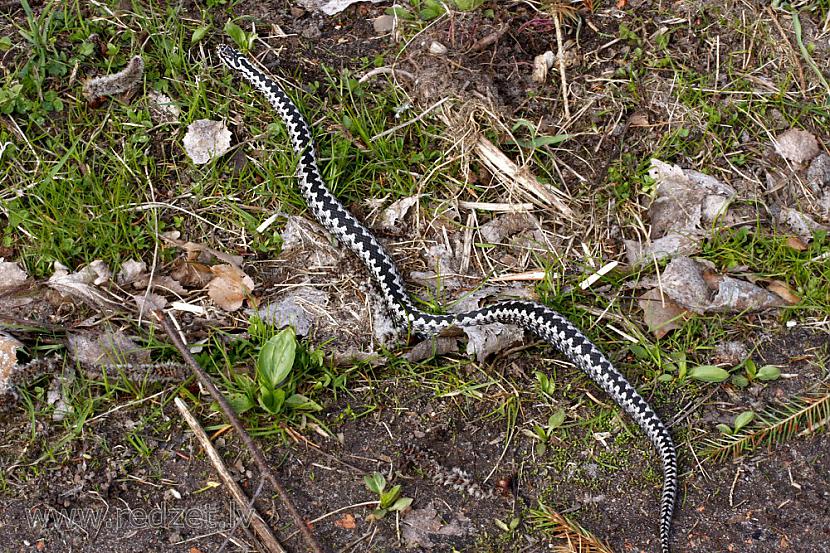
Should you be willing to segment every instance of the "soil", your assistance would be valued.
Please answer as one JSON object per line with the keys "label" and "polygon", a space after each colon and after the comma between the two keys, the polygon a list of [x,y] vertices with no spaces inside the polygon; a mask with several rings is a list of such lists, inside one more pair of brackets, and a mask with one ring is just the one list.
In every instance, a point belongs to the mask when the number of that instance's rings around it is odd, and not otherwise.
{"label": "soil", "polygon": [[[659,499],[659,461],[651,451],[631,447],[630,441],[644,439],[628,422],[606,442],[592,441],[578,429],[554,440],[545,454],[537,455],[530,440],[513,439],[505,451],[505,421],[491,422],[489,413],[498,406],[497,396],[487,402],[459,397],[441,398],[390,371],[369,390],[356,392],[329,405],[321,418],[330,424],[338,439],[325,439],[306,431],[301,441],[258,440],[299,508],[310,520],[337,511],[312,526],[319,539],[333,551],[544,551],[550,546],[523,526],[508,537],[494,526],[493,519],[508,521],[524,507],[535,507],[539,499],[553,508],[576,515],[584,526],[606,539],[614,551],[654,551],[657,546],[655,522]],[[1,546],[4,551],[217,551],[225,541],[225,531],[233,527],[235,510],[223,489],[208,486],[217,478],[190,434],[184,431],[172,404],[147,420],[151,407],[142,403],[85,424],[82,436],[73,440],[57,462],[43,463],[47,451],[13,450],[20,437],[36,431],[39,444],[55,444],[67,431],[51,421],[31,421],[19,413],[7,415],[2,425],[3,461],[9,494],[0,504]],[[830,473],[825,462],[830,452],[830,436],[822,433],[732,461],[699,466],[682,446],[682,494],[674,524],[674,551],[830,551],[827,521],[830,516]],[[415,509],[435,508],[441,528],[454,527],[457,531],[444,536],[435,528],[425,534],[432,546],[406,548],[399,535],[401,523],[393,514],[373,524],[367,520],[372,506],[354,506],[372,500],[362,476],[379,470],[401,486]],[[510,493],[479,498],[431,481],[402,454],[410,443],[429,450],[444,467],[463,467],[487,490],[499,490],[499,481],[508,481]],[[826,343],[824,337],[803,334],[777,335],[759,355],[787,359],[800,384],[816,379],[815,367],[798,359],[806,348]],[[259,485],[251,461],[237,440],[228,435],[214,441],[228,466],[248,493]],[[487,370],[508,374],[516,387],[531,388],[530,373],[539,368],[539,356],[532,352],[496,362]],[[267,487],[256,504],[292,551],[302,551],[289,521]],[[592,386],[577,374],[559,371],[563,385],[593,393]],[[524,420],[545,420],[552,407],[541,404],[522,414]],[[248,551],[248,538],[238,529],[228,551]],[[148,446],[149,454],[139,455],[131,441],[138,434]],[[471,375],[473,384],[489,381],[488,375]],[[730,400],[723,390],[714,396],[713,403]],[[690,422],[694,426],[708,415],[697,413]],[[206,415],[205,426],[218,422],[215,416]],[[354,418],[371,405],[371,414]]]}
{"label": "soil", "polygon": [[[493,519],[507,521],[541,502],[573,516],[617,551],[656,551],[660,484],[659,461],[631,422],[617,415],[616,430],[606,437],[589,437],[578,427],[556,436],[543,454],[505,422],[499,389],[483,371],[469,371],[469,383],[485,385],[485,399],[440,394],[440,381],[431,388],[386,368],[374,371],[371,390],[356,373],[347,392],[331,399],[319,417],[337,438],[322,438],[310,426],[296,431],[278,427],[258,440],[300,510],[312,523],[315,534],[331,551],[547,551],[553,548],[523,521],[511,534],[498,529]],[[29,420],[22,410],[11,410],[0,422],[0,459],[3,465],[0,502],[0,551],[196,552],[253,550],[250,537],[235,525],[235,508],[190,433],[185,430],[175,409],[162,394],[134,405],[124,392],[123,407],[85,423],[79,434],[52,420]],[[765,551],[830,552],[830,435],[820,432],[730,461],[699,466],[688,443],[681,444],[681,495],[673,525],[674,552]],[[569,68],[575,110],[590,105],[590,113],[571,129],[575,140],[562,155],[564,189],[592,186],[609,191],[608,166],[622,157],[656,149],[675,118],[686,116],[694,141],[694,114],[678,115],[669,95],[671,72],[655,72],[647,89],[632,91],[630,97],[609,92],[615,71],[625,66],[635,45],[618,40],[620,22],[687,20],[672,36],[671,55],[704,74],[710,69],[710,37],[719,35],[723,51],[740,48],[742,38],[692,1],[667,5],[630,1],[640,17],[609,9],[585,16],[578,38],[573,24],[566,27],[567,36],[578,40],[582,59]],[[556,46],[553,31],[522,3],[489,2],[494,18],[471,13],[429,28],[399,60],[399,67],[420,76],[410,92],[420,102],[432,103],[440,93],[479,98],[503,117],[534,120],[544,134],[554,134],[562,107],[556,84],[536,85],[529,78],[534,57]],[[263,61],[276,72],[292,71],[306,82],[323,79],[321,67],[352,68],[358,59],[388,52],[391,40],[377,35],[371,23],[385,8],[361,3],[334,17],[325,17],[275,1],[248,0],[233,4],[233,12],[252,16],[263,29],[276,24],[288,37],[280,40],[281,57]],[[802,393],[824,376],[819,360],[827,354],[828,336],[807,330],[782,328],[748,340],[761,345],[752,355],[758,362],[785,365],[792,378],[738,396],[725,387],[717,390],[706,405],[677,424],[685,427],[731,421],[737,411],[763,408],[777,399]],[[392,513],[377,522],[366,520],[373,507],[362,476],[381,471],[411,498],[414,511],[437,520],[430,531],[406,534],[406,518]],[[567,391],[550,404],[540,401],[518,415],[518,427],[546,419],[559,405],[585,417],[592,407],[586,392],[597,398],[598,390],[576,371],[557,369],[557,390]],[[465,468],[486,490],[508,490],[482,499],[431,481],[403,452],[412,444],[431,449],[442,466]],[[554,367],[555,353],[537,348],[493,360],[485,369],[532,397],[535,370]],[[238,439],[227,433],[214,442],[244,489],[251,494],[259,486],[254,466]],[[266,485],[255,504],[290,551],[304,551],[284,510]],[[425,53],[433,40],[450,48],[447,60],[438,61]],[[594,128],[612,128],[622,119],[624,134],[609,133],[598,150]],[[667,402],[657,408],[667,421],[682,412],[684,407]],[[508,29],[494,45],[478,50],[476,44],[506,25]],[[660,24],[650,22],[635,30],[640,36],[653,37]],[[655,123],[629,127],[624,123],[635,112]],[[186,334],[204,336],[205,330],[184,318]],[[201,415],[205,427],[222,421],[206,408]],[[574,194],[588,211],[614,208],[592,206],[584,194]],[[805,33],[817,33],[817,24],[804,16]],[[818,62],[830,54],[825,47],[814,52]],[[602,246],[614,251],[620,243],[613,240]],[[67,446],[49,450],[68,436]],[[749,5],[749,16],[764,9]]]}

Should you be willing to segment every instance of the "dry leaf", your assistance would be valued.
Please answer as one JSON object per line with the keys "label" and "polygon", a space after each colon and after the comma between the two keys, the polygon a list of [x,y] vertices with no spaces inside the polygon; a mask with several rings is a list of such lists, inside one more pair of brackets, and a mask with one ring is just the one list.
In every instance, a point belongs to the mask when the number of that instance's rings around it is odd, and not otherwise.
{"label": "dry leaf", "polygon": [[649,126],[649,122],[648,115],[644,113],[636,112],[630,117],[629,122],[629,127],[645,127]]}
{"label": "dry leaf", "polygon": [[437,356],[453,353],[458,351],[459,346],[457,338],[450,336],[433,336],[416,344],[408,353],[404,355],[405,359],[411,363],[417,363],[431,358]]}
{"label": "dry leaf", "polygon": [[479,231],[484,242],[492,244],[498,244],[502,243],[511,236],[524,231],[539,228],[540,224],[537,218],[531,214],[527,213],[508,213],[499,216],[479,227]]}
{"label": "dry leaf", "polygon": [[170,275],[185,287],[194,288],[201,288],[207,285],[213,279],[214,275],[209,266],[198,262],[180,259],[175,262],[175,266]]}
{"label": "dry leaf", "polygon": [[145,262],[138,260],[128,260],[123,263],[121,268],[116,277],[116,283],[120,286],[125,286],[133,283],[144,277],[147,267]]}
{"label": "dry leaf", "polygon": [[404,198],[394,202],[387,208],[383,211],[380,217],[379,227],[383,229],[390,230],[395,229],[399,226],[399,222],[402,221],[413,206],[417,205],[420,195],[416,195]]}
{"label": "dry leaf", "polygon": [[548,71],[554,64],[556,60],[556,55],[551,51],[547,51],[542,54],[537,55],[534,59],[533,65],[532,78],[533,82],[540,83],[544,83],[547,79]]}
{"label": "dry leaf", "polygon": [[67,268],[58,262],[54,263],[55,271],[47,282],[48,286],[63,294],[79,298],[99,307],[112,303],[92,284],[102,283],[109,279],[110,271],[102,261],[97,260],[89,265],[83,267],[74,273],[69,273]]}
{"label": "dry leaf", "polygon": [[686,310],[666,296],[661,294],[659,289],[655,288],[646,292],[640,296],[638,303],[644,314],[644,321],[655,337],[659,339],[666,335],[669,331],[681,328],[688,312]]}
{"label": "dry leaf", "polygon": [[73,360],[80,364],[95,367],[100,367],[116,365],[123,365],[129,363],[140,365],[149,363],[151,361],[149,349],[141,347],[121,331],[112,331],[108,330],[101,334],[91,332],[83,333],[68,333],[67,338],[67,347]]}
{"label": "dry leaf", "polygon": [[794,305],[798,304],[801,300],[791,289],[786,282],[778,280],[774,280],[767,286],[767,290],[779,296],[789,304]]}
{"label": "dry leaf", "polygon": [[167,301],[164,297],[154,293],[147,294],[138,294],[132,296],[139,310],[139,316],[144,317],[149,312],[162,310],[167,306]]}
{"label": "dry leaf", "polygon": [[255,287],[254,281],[240,269],[232,265],[217,265],[210,268],[215,277],[208,285],[208,295],[219,307],[227,311],[236,311],[242,306],[243,302]]}
{"label": "dry leaf", "polygon": [[798,251],[805,251],[808,247],[806,243],[798,237],[794,236],[788,236],[786,242],[787,246]]}
{"label": "dry leaf", "polygon": [[155,90],[152,90],[147,93],[151,115],[154,121],[158,123],[172,123],[177,121],[181,111],[180,109],[170,97]]}
{"label": "dry leaf", "polygon": [[736,366],[743,362],[749,357],[750,353],[748,348],[744,343],[737,341],[727,341],[716,344],[711,356],[710,360],[712,364],[724,364]]}
{"label": "dry leaf", "polygon": [[431,502],[422,509],[413,509],[404,515],[401,526],[401,535],[407,548],[419,547],[429,550],[436,546],[430,537],[437,536],[445,536],[458,537],[466,535],[470,529],[470,521],[461,513],[457,513],[453,516],[447,517],[441,515],[434,506],[434,502]]}
{"label": "dry leaf", "polygon": [[355,517],[350,513],[346,513],[344,516],[339,519],[335,520],[334,524],[339,528],[350,529],[355,529],[356,525]]}
{"label": "dry leaf", "polygon": [[509,348],[522,343],[523,339],[523,330],[513,325],[507,325],[499,323],[493,323],[462,328],[469,339],[466,350],[467,355],[475,355],[478,362],[483,362],[489,355],[501,352]]}
{"label": "dry leaf", "polygon": [[17,350],[23,348],[23,343],[12,337],[0,332],[0,394],[6,393],[12,386],[12,381],[13,374],[17,366]]}
{"label": "dry leaf", "polygon": [[313,11],[319,11],[329,16],[337,14],[341,12],[351,5],[360,2],[368,1],[373,3],[377,3],[383,0],[299,0],[298,4],[307,9]]}
{"label": "dry leaf", "polygon": [[776,151],[781,157],[799,164],[812,159],[817,156],[820,150],[818,143],[814,135],[806,131],[799,129],[789,129],[780,135],[773,141]]}
{"label": "dry leaf", "polygon": [[15,262],[0,261],[0,291],[2,291],[18,287],[24,282],[25,282],[28,276],[26,272]]}
{"label": "dry leaf", "polygon": [[716,273],[709,266],[686,257],[679,257],[672,260],[666,268],[661,279],[663,292],[684,308],[698,313],[750,311],[782,306],[784,302],[776,295],[752,283],[729,276]]}
{"label": "dry leaf", "polygon": [[183,140],[183,146],[188,155],[195,164],[202,165],[225,154],[230,148],[231,133],[227,128],[224,122],[202,119],[191,123]]}
{"label": "dry leaf", "polygon": [[778,217],[779,222],[788,226],[803,242],[809,242],[812,238],[814,232],[830,230],[830,227],[821,224],[817,222],[810,216],[800,211],[787,207],[782,207],[779,212]]}
{"label": "dry leaf", "polygon": [[307,336],[312,326],[313,322],[319,318],[327,316],[327,307],[331,299],[329,294],[317,288],[309,287],[302,287],[286,294],[280,300],[260,307],[255,311],[251,310],[250,313],[255,313],[265,323],[278,329],[291,325],[298,336]]}

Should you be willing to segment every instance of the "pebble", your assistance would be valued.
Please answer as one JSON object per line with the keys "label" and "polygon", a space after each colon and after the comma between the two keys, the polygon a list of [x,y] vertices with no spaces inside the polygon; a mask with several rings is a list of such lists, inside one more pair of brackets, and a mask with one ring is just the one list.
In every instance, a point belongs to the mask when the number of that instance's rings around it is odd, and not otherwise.
{"label": "pebble", "polygon": [[448,50],[446,46],[441,43],[437,41],[433,41],[430,45],[429,50],[432,54],[438,55],[442,55],[446,54]]}
{"label": "pebble", "polygon": [[393,30],[394,24],[394,17],[391,15],[385,14],[380,16],[379,16],[373,20],[374,31],[379,34],[385,34],[389,33]]}

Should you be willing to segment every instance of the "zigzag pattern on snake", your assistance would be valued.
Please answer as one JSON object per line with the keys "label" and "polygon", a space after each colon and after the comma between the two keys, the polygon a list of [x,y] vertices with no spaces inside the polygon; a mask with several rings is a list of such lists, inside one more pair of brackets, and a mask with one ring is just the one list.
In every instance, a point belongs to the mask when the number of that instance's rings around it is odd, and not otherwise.
{"label": "zigzag pattern on snake", "polygon": [[667,428],[652,408],[594,344],[564,317],[544,305],[527,301],[507,301],[462,314],[436,315],[421,311],[410,298],[396,265],[372,233],[351,214],[328,188],[318,168],[311,130],[298,108],[278,85],[244,56],[229,46],[221,45],[217,51],[222,62],[238,73],[264,95],[285,123],[293,149],[299,158],[297,168],[300,190],[315,218],[363,261],[380,290],[387,308],[400,324],[405,325],[418,336],[429,336],[450,325],[468,326],[500,322],[521,326],[557,348],[601,388],[633,419],[649,438],[662,459],[664,476],[660,516],[660,543],[662,553],[669,553],[670,529],[677,491],[677,459],[674,443]]}

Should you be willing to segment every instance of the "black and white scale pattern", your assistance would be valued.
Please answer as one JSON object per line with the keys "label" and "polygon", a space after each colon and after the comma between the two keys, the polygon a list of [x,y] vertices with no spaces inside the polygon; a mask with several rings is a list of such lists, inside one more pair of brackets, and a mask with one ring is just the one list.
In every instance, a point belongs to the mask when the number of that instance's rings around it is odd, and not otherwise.
{"label": "black and white scale pattern", "polygon": [[379,287],[389,312],[402,324],[418,335],[429,336],[448,326],[469,326],[499,322],[519,325],[555,346],[609,395],[646,433],[662,458],[664,475],[660,520],[660,540],[662,553],[668,553],[671,521],[677,492],[677,464],[676,451],[669,431],[651,407],[593,343],[565,318],[543,305],[527,301],[507,301],[463,314],[433,315],[418,309],[408,295],[396,265],[370,231],[358,221],[328,189],[317,167],[311,129],[294,103],[274,81],[257,68],[244,56],[229,46],[223,45],[218,48],[219,58],[230,68],[237,71],[268,99],[286,125],[293,149],[299,157],[297,169],[300,189],[315,218],[341,242],[348,246],[365,264]]}

